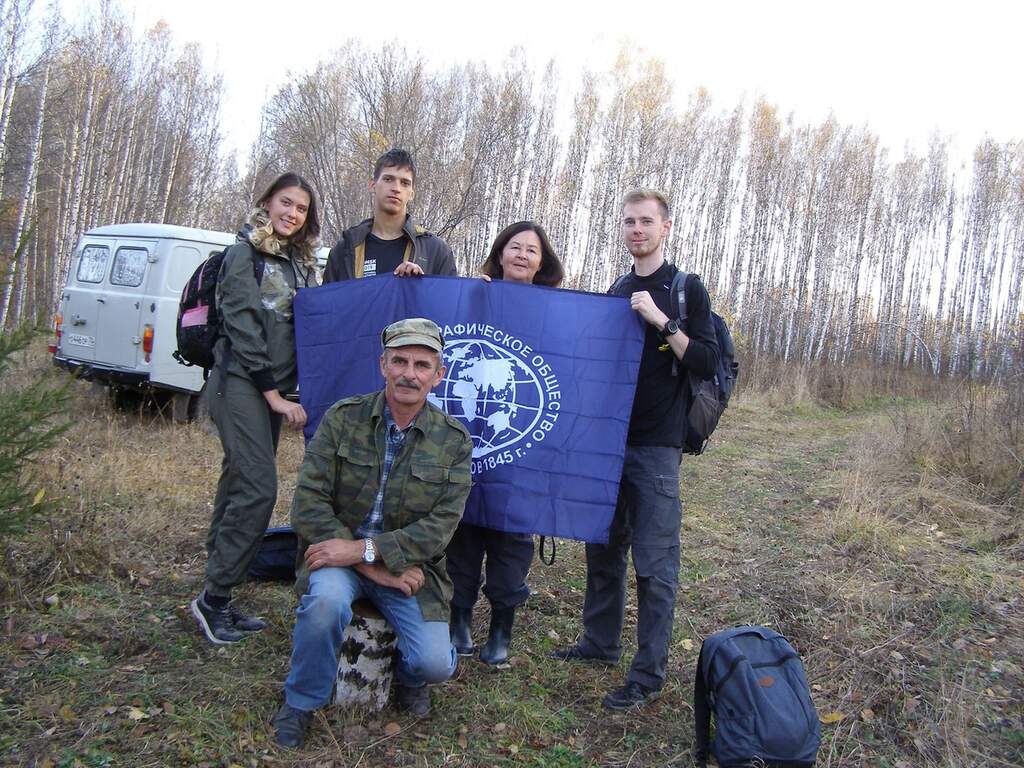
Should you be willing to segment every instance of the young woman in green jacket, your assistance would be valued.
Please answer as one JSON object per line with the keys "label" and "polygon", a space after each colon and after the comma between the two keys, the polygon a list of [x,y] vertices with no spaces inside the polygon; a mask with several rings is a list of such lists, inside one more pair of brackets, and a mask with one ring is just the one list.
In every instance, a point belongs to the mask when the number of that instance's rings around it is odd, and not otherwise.
{"label": "young woman in green jacket", "polygon": [[264,621],[241,613],[231,602],[233,588],[243,582],[273,512],[277,495],[276,451],[282,423],[301,429],[307,418],[301,405],[285,397],[296,389],[297,378],[294,321],[291,307],[296,290],[316,285],[316,251],[320,229],[316,196],[309,182],[293,172],[279,176],[257,200],[253,213],[224,258],[216,289],[222,333],[215,346],[215,363],[207,384],[208,406],[225,451],[206,546],[208,557],[204,587],[191,604],[191,610],[206,638],[214,644],[230,644],[264,628]]}

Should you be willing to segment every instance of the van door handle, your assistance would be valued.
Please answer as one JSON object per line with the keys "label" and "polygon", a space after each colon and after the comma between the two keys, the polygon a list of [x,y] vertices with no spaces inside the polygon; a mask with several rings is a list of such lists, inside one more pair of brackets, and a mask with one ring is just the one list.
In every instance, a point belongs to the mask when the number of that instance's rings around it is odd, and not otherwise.
{"label": "van door handle", "polygon": [[101,303],[105,303],[106,299],[103,297],[97,297],[97,302]]}

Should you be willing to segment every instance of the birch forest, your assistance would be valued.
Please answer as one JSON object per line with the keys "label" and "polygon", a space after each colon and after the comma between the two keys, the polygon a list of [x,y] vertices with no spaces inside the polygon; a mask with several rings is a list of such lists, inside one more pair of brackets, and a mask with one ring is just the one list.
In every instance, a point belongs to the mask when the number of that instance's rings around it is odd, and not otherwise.
{"label": "birch forest", "polygon": [[1024,353],[1024,142],[980,142],[966,163],[951,156],[949,138],[937,133],[925,146],[896,155],[866,126],[800,123],[766,98],[722,106],[706,91],[678,94],[660,62],[622,53],[611,71],[587,73],[570,85],[560,77],[557,61],[536,72],[513,54],[500,69],[469,62],[438,69],[412,49],[369,50],[352,39],[291,80],[262,105],[259,135],[244,158],[225,152],[224,86],[193,45],[178,43],[164,24],[137,36],[118,7],[99,1],[89,22],[78,26],[31,8],[31,0],[0,0],[0,274],[3,327],[49,322],[77,237],[93,226],[134,220],[234,231],[261,187],[284,169],[309,177],[321,197],[324,244],[332,245],[343,229],[370,215],[366,183],[377,155],[393,145],[409,149],[418,160],[414,217],[451,243],[462,274],[474,274],[498,229],[525,217],[543,223],[567,267],[567,287],[601,292],[630,264],[619,235],[619,199],[633,185],[666,190],[673,204],[669,259],[704,278],[718,312],[728,319],[746,365],[761,355],[799,364],[861,362],[948,377],[1002,378],[1020,373]]}

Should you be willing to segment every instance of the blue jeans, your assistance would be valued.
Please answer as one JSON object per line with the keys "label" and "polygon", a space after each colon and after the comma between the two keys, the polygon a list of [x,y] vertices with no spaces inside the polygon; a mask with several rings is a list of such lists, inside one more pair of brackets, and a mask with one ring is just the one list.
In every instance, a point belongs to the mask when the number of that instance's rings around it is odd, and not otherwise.
{"label": "blue jeans", "polygon": [[457,659],[446,622],[428,622],[424,620],[416,597],[404,597],[400,591],[378,585],[349,568],[330,567],[311,571],[309,589],[301,599],[296,614],[290,670],[285,683],[285,698],[288,705],[299,710],[311,711],[327,703],[337,676],[338,658],[344,630],[352,617],[352,603],[359,598],[367,598],[378,608],[396,632],[399,655],[395,676],[396,682],[409,688],[446,681],[454,672]]}

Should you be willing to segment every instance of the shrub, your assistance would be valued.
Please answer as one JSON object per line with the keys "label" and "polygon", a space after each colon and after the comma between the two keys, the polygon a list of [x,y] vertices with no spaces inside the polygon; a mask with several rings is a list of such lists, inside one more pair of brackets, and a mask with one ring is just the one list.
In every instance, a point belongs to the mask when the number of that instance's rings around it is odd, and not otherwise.
{"label": "shrub", "polygon": [[0,333],[0,535],[6,536],[24,531],[34,517],[46,510],[51,501],[37,482],[33,464],[42,452],[50,448],[70,424],[60,417],[68,405],[69,393],[67,386],[54,386],[46,382],[46,377],[28,372],[28,367],[22,364],[21,354],[37,335],[33,328],[24,327],[9,333]]}

